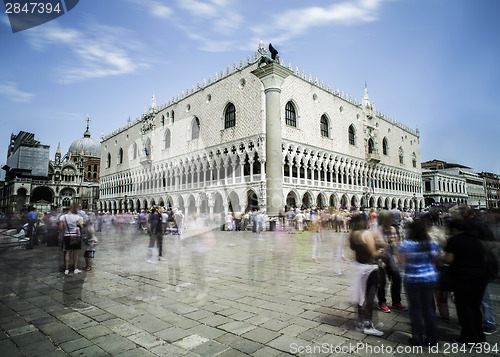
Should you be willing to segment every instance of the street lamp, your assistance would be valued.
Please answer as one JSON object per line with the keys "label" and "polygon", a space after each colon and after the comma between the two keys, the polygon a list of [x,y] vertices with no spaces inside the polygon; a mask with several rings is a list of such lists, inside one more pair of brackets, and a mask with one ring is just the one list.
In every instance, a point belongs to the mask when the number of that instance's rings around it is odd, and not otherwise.
{"label": "street lamp", "polygon": [[125,193],[124,197],[125,201],[124,205],[125,211],[124,213],[127,213],[128,212],[127,207],[128,205],[127,200],[127,196]]}

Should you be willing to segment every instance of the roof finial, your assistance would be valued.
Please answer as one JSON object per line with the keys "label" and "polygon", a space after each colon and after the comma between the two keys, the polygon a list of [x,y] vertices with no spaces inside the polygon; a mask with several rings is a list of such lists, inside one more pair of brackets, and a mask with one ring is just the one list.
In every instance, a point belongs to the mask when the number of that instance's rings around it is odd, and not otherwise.
{"label": "roof finial", "polygon": [[84,132],[84,137],[89,137],[90,139],[91,135],[91,134],[89,130],[89,124],[91,120],[90,121],[89,114],[87,114],[87,118],[86,120],[87,124],[85,134]]}

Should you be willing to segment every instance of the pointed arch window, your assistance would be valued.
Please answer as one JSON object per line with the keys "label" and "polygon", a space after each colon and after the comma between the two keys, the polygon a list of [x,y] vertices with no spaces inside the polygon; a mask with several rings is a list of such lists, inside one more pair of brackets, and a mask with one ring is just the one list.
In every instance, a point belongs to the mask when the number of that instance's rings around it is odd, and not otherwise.
{"label": "pointed arch window", "polygon": [[384,137],[382,145],[383,147],[383,155],[388,155],[388,141],[387,137]]}
{"label": "pointed arch window", "polygon": [[230,128],[235,126],[236,120],[236,112],[234,104],[230,103],[226,106],[224,117],[224,129]]}
{"label": "pointed arch window", "polygon": [[329,128],[328,117],[327,119],[326,115],[322,115],[320,121],[320,126],[321,136],[325,137],[329,137]]}
{"label": "pointed arch window", "polygon": [[106,167],[109,168],[110,168],[111,164],[111,155],[109,152],[107,156]]}
{"label": "pointed arch window", "polygon": [[349,144],[352,145],[356,145],[356,142],[355,129],[353,125],[350,125],[348,131]]}
{"label": "pointed arch window", "polygon": [[164,143],[164,148],[166,149],[170,148],[171,144],[171,133],[169,129],[168,128],[165,132]]}
{"label": "pointed arch window", "polygon": [[121,148],[119,149],[118,158],[118,164],[122,164],[123,162],[123,149]]}
{"label": "pointed arch window", "polygon": [[400,164],[404,164],[404,156],[402,147],[399,147],[398,153],[399,155],[399,162]]}
{"label": "pointed arch window", "polygon": [[297,127],[297,120],[295,107],[291,101],[290,101],[286,104],[285,109],[285,119],[286,125],[294,127]]}
{"label": "pointed arch window", "polygon": [[368,153],[371,154],[375,154],[375,147],[374,142],[372,138],[371,137],[368,141]]}
{"label": "pointed arch window", "polygon": [[415,169],[417,166],[417,160],[415,152],[413,152],[412,155],[412,165]]}
{"label": "pointed arch window", "polygon": [[192,123],[192,135],[191,139],[193,140],[199,138],[200,130],[200,123],[198,118],[196,117],[194,117],[194,119]]}

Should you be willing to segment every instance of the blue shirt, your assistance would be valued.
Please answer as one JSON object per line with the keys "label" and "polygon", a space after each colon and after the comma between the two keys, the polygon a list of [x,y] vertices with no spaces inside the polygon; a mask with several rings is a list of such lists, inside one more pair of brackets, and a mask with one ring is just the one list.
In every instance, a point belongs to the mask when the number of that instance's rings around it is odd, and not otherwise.
{"label": "blue shirt", "polygon": [[437,282],[437,274],[433,262],[438,254],[442,251],[442,248],[437,244],[433,242],[421,242],[410,240],[404,240],[401,245],[399,251],[405,255],[406,261],[404,272],[404,281],[407,283],[433,283]]}

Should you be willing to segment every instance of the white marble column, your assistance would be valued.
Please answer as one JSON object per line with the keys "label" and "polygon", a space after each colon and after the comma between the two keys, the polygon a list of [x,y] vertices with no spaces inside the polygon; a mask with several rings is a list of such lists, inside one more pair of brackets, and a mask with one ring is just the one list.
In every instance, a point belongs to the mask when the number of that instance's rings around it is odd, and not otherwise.
{"label": "white marble column", "polygon": [[283,188],[282,165],[282,155],[281,114],[280,98],[281,86],[286,78],[293,72],[277,63],[269,63],[251,72],[263,82],[266,99],[266,207],[268,215],[277,215],[284,207]]}

